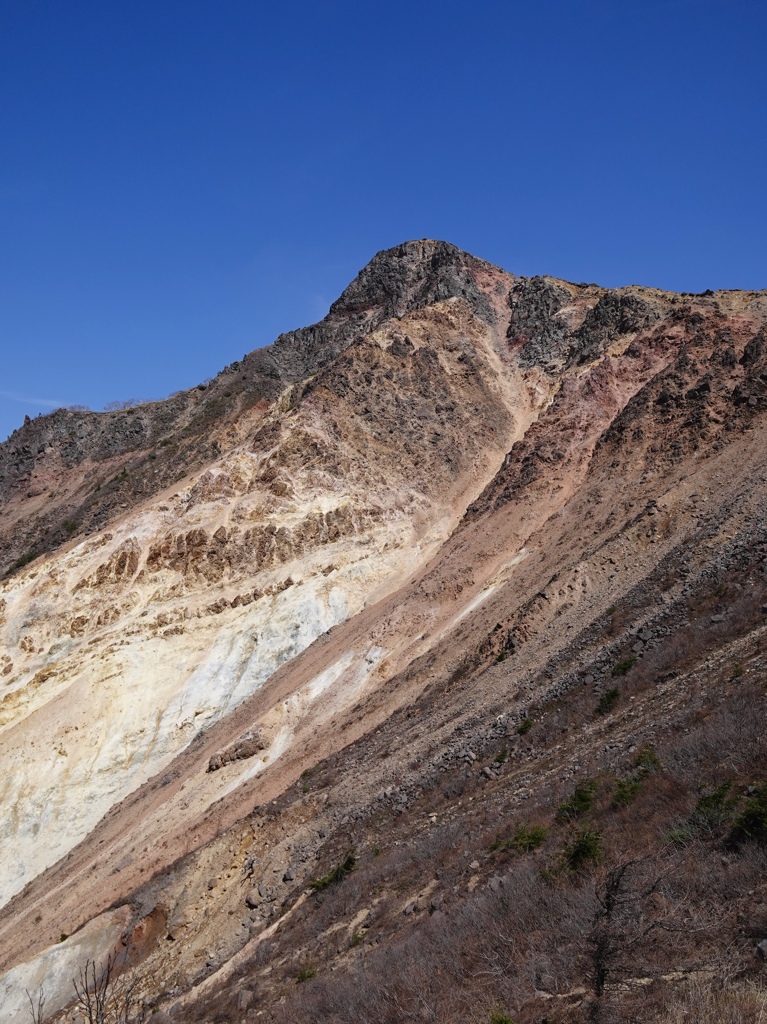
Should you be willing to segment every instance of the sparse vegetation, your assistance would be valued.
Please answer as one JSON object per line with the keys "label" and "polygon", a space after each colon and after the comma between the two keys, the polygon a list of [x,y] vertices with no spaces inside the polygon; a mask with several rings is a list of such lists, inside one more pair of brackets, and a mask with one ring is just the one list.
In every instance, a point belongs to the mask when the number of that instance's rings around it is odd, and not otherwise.
{"label": "sparse vegetation", "polygon": [[488,1024],[515,1024],[511,1017],[504,1013],[499,1011],[493,1011],[490,1015]]}
{"label": "sparse vegetation", "polygon": [[657,770],[660,766],[659,760],[653,749],[649,747],[645,747],[640,751],[635,760],[631,772],[625,777],[617,779],[615,792],[613,798],[613,806],[617,808],[628,806],[638,796],[643,782],[649,774]]}
{"label": "sparse vegetation", "polygon": [[548,838],[548,831],[545,826],[537,824],[527,825],[522,824],[516,827],[513,837],[509,840],[509,847],[519,853],[527,853],[536,849],[546,842]]}
{"label": "sparse vegetation", "polygon": [[349,852],[345,857],[344,861],[334,867],[329,873],[322,877],[309,882],[309,887],[316,892],[320,892],[332,885],[341,881],[355,869],[357,862],[357,858],[353,852]]}
{"label": "sparse vegetation", "polygon": [[545,826],[534,824],[530,825],[519,824],[510,838],[503,838],[498,834],[491,846],[491,850],[510,850],[522,854],[530,852],[536,849],[548,840],[548,831]]}
{"label": "sparse vegetation", "polygon": [[615,677],[626,675],[631,668],[633,667],[637,660],[637,656],[632,654],[626,658],[616,663],[612,669],[612,676]]}
{"label": "sparse vegetation", "polygon": [[641,787],[641,781],[631,778],[617,779],[616,788],[613,799],[613,805],[616,807],[624,807],[629,805],[635,799],[639,792]]}
{"label": "sparse vegetation", "polygon": [[524,735],[528,733],[532,727],[533,723],[529,717],[526,717],[517,728],[517,733],[520,735]]}
{"label": "sparse vegetation", "polygon": [[684,845],[700,837],[704,838],[716,835],[721,829],[732,821],[737,803],[737,798],[730,797],[731,783],[724,782],[705,793],[700,797],[693,812],[686,820],[669,830],[668,835],[669,840],[679,845]]}
{"label": "sparse vegetation", "polygon": [[565,848],[565,863],[572,870],[577,871],[582,869],[589,864],[594,865],[599,863],[602,858],[602,843],[603,837],[602,832],[593,829],[585,828],[577,831],[575,837]]}
{"label": "sparse vegetation", "polygon": [[580,817],[590,811],[592,807],[597,788],[596,782],[592,780],[586,780],[577,786],[569,798],[558,807],[556,818],[559,822],[568,822]]}
{"label": "sparse vegetation", "polygon": [[601,695],[600,699],[597,704],[594,712],[599,715],[604,715],[608,713],[614,708],[618,701],[620,696],[620,691],[616,688],[612,688]]}
{"label": "sparse vegetation", "polygon": [[6,572],[6,576],[10,575],[28,564],[38,557],[38,552],[34,550],[30,550],[14,561]]}
{"label": "sparse vegetation", "polygon": [[763,845],[767,845],[767,783],[763,783],[748,800],[745,808],[736,820],[728,839],[728,845],[737,847],[747,842],[754,842]]}
{"label": "sparse vegetation", "polygon": [[655,751],[652,747],[643,747],[638,754],[634,764],[635,770],[643,772],[645,775],[657,770],[661,767],[661,763]]}

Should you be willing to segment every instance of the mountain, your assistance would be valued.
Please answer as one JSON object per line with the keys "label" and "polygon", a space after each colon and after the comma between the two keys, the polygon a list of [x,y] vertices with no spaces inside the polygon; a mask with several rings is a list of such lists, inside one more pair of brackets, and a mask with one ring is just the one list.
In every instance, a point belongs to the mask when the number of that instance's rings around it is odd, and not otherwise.
{"label": "mountain", "polygon": [[3,1022],[31,1020],[25,992],[46,988],[46,1020],[75,1020],[72,980],[88,958],[103,963],[112,949],[156,1021],[241,1021],[676,1020],[690,998],[719,1012],[712,978],[728,977],[727,1005],[758,1005],[758,943],[767,936],[765,741],[763,723],[767,546],[766,530],[767,292],[718,291],[695,295],[517,277],[442,242],[409,242],[375,256],[317,325],[289,333],[223,370],[215,380],[161,402],[99,414],[61,410],[27,422],[0,447],[0,836],[0,1002]]}

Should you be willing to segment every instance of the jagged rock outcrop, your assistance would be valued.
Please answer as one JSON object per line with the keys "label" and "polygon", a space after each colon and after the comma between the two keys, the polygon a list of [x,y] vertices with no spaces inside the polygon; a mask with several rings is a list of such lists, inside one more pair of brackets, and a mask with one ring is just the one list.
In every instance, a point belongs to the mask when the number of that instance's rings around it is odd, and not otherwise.
{"label": "jagged rock outcrop", "polygon": [[350,343],[386,321],[450,298],[463,298],[480,319],[490,322],[496,314],[479,281],[493,274],[493,267],[446,243],[426,240],[405,244],[378,254],[333,304],[326,318],[316,325],[281,335],[273,345],[257,350],[227,367],[212,382],[157,402],[107,413],[60,410],[24,423],[0,448],[0,501],[5,507],[24,506],[25,515],[12,516],[0,534],[0,570],[5,572],[70,539],[105,526],[128,504],[153,495],[214,458],[229,443],[232,419],[273,401],[287,385],[302,381],[330,363]]}

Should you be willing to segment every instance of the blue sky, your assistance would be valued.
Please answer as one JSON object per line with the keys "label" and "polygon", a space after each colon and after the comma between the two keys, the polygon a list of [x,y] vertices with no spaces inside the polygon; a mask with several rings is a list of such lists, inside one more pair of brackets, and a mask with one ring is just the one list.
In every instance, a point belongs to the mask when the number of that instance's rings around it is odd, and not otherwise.
{"label": "blue sky", "polygon": [[198,382],[281,332],[315,321],[374,252],[410,238],[441,237],[522,275],[542,273],[611,285],[641,283],[679,290],[767,287],[767,6],[760,0],[616,0],[428,2],[181,0],[0,0],[0,440],[24,419],[64,403],[100,407],[114,399],[159,397]]}

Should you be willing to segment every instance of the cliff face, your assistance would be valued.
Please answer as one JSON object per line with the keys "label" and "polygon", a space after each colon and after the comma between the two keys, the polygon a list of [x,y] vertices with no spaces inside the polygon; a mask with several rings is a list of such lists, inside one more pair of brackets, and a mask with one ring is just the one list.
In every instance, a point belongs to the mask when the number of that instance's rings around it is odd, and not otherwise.
{"label": "cliff face", "polygon": [[[272,936],[278,924],[302,954],[353,971],[358,929],[382,917],[381,943],[400,941],[392,882],[379,914],[360,891],[336,922],[311,917],[299,892],[342,850],[411,848],[428,865],[421,819],[472,830],[464,789],[479,806],[558,801],[555,781],[613,772],[643,743],[658,743],[657,714],[687,729],[682,691],[655,688],[698,668],[689,644],[636,687],[626,718],[584,718],[582,694],[608,694],[620,662],[629,680],[703,610],[719,631],[698,661],[735,643],[756,663],[761,658],[765,483],[766,293],[722,292],[686,297],[638,287],[610,290],[542,278],[519,279],[442,242],[410,242],[376,256],[315,326],[291,333],[225,369],[209,386],[115,414],[59,412],[28,422],[0,448],[4,580],[0,587],[0,900],[0,957],[8,1020],[23,1019],[23,992],[47,971],[51,1010],[66,1008],[72,947],[42,951],[88,922],[88,956],[106,955],[118,922],[147,1001],[192,1019],[240,971],[270,1008],[280,997],[280,982],[262,978],[258,950],[276,941],[275,979],[290,976],[289,953]],[[446,860],[456,914],[483,881],[479,860],[468,881]],[[441,910],[418,893],[445,889],[424,869],[407,871],[418,913]],[[533,713],[561,725],[541,730],[537,748],[518,738],[517,726]],[[744,607],[730,630],[725,594],[706,594],[735,581]],[[349,931],[348,939],[325,947],[318,937]]]}

